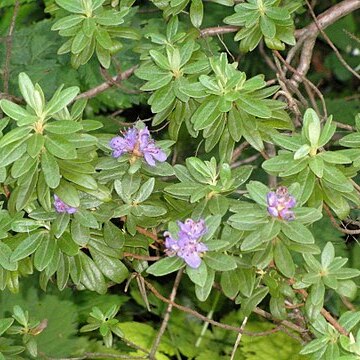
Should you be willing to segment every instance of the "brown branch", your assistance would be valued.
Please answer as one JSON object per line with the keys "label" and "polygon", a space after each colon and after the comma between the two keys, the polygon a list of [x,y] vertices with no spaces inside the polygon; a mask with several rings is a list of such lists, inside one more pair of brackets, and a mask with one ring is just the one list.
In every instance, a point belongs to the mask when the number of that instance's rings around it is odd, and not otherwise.
{"label": "brown branch", "polygon": [[[196,311],[185,306],[181,305],[169,300],[158,292],[156,288],[139,274],[137,276],[142,278],[146,287],[160,300],[168,304],[172,303],[172,306],[199,319],[210,324],[226,330],[233,331],[238,333],[242,333],[246,335],[253,336],[263,336],[268,334],[268,331],[264,332],[255,332],[247,331],[239,327],[221,323],[211,319],[201,314]],[[302,328],[288,321],[278,321],[283,325],[288,327],[300,333],[307,332],[307,330]],[[256,309],[255,311],[257,313]]]}
{"label": "brown branch", "polygon": [[347,63],[331,40],[321,27],[317,19],[315,14],[308,1],[309,0],[305,0],[306,3],[309,9],[310,13],[313,18],[315,23],[318,30],[335,53],[337,57],[339,60],[347,70],[353,74],[356,78],[360,80],[360,75]]}
{"label": "brown branch", "polygon": [[107,81],[101,84],[78,95],[75,99],[76,100],[94,97],[112,87],[113,85],[118,83],[129,78],[134,72],[137,69],[138,65],[135,65],[123,72],[111,78],[111,81]]}
{"label": "brown branch", "polygon": [[[328,311],[324,308],[323,307],[320,311],[320,312],[331,325],[341,334],[346,336],[350,335],[348,333]],[[297,289],[296,291],[302,295],[305,300],[308,296],[308,294],[306,290],[302,289]],[[289,279],[289,284],[292,285],[296,282],[295,279]]]}
{"label": "brown branch", "polygon": [[245,141],[239,145],[239,146],[234,149],[231,160],[231,163],[235,162],[242,154],[242,153],[250,144],[246,141]]}
{"label": "brown branch", "polygon": [[230,26],[225,26],[211,27],[200,30],[200,37],[214,36],[223,34],[235,32],[239,30],[241,28],[238,26],[234,26],[228,25]]}
{"label": "brown branch", "polygon": [[[326,104],[323,96],[319,89],[309,80],[296,69],[293,67],[288,63],[286,61],[277,50],[273,50],[274,55],[291,71],[295,74],[297,75],[305,82],[315,91],[319,98],[322,104],[325,119],[326,117],[327,119],[327,113]],[[294,86],[293,82],[290,83]]]}
{"label": "brown branch", "polygon": [[280,320],[274,318],[271,314],[260,308],[256,307],[253,312],[269,320],[280,323],[281,324],[288,328],[293,330],[301,334],[306,333],[309,331],[289,321],[285,320],[279,321]]}
{"label": "brown branch", "polygon": [[343,228],[338,224],[331,211],[329,207],[325,204],[323,204],[323,206],[325,210],[328,215],[331,222],[336,229],[345,234],[353,235],[357,235],[360,234],[360,229],[356,230],[351,230]]}
{"label": "brown branch", "polygon": [[299,64],[291,80],[292,84],[296,86],[304,79],[310,67],[314,47],[316,39],[320,32],[341,18],[360,8],[360,0],[345,0],[333,6],[321,14],[316,18],[316,22],[314,22],[302,29],[295,32],[295,35],[299,38],[299,41],[304,42],[300,58]]}
{"label": "brown branch", "polygon": [[5,63],[4,67],[3,74],[4,94],[8,94],[9,87],[10,69],[10,64],[12,48],[13,33],[15,28],[16,19],[20,4],[20,0],[16,0],[15,2],[14,9],[8,33],[6,40],[6,46]]}
{"label": "brown branch", "polygon": [[125,252],[123,254],[124,257],[128,257],[140,260],[151,261],[156,261],[160,259],[162,257],[158,256],[149,256],[136,254]]}
{"label": "brown branch", "polygon": [[169,321],[171,312],[173,307],[173,303],[176,296],[177,290],[181,280],[183,273],[184,269],[180,269],[177,274],[174,283],[169,299],[169,303],[164,317],[161,326],[155,339],[152,345],[151,352],[150,350],[149,356],[149,360],[155,360],[156,353],[158,348],[160,344],[161,339],[167,327],[167,325]]}

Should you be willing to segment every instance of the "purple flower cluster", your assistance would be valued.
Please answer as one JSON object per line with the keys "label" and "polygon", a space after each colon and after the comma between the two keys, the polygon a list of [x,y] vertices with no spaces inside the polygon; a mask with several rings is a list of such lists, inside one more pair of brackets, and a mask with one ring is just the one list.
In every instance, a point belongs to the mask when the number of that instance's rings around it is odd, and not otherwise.
{"label": "purple flower cluster", "polygon": [[268,205],[267,209],[270,215],[287,221],[291,221],[295,219],[295,213],[291,210],[296,204],[296,199],[288,193],[288,189],[284,186],[280,186],[275,192],[269,192],[267,195],[267,201]]}
{"label": "purple flower cluster", "polygon": [[56,212],[60,213],[64,213],[73,214],[77,211],[77,208],[72,207],[63,202],[57,195],[54,195],[54,205]]}
{"label": "purple flower cluster", "polygon": [[188,219],[183,223],[179,221],[177,222],[180,229],[178,233],[178,240],[174,239],[168,231],[163,234],[166,236],[165,241],[166,252],[170,256],[176,255],[184,259],[187,265],[188,265],[192,268],[198,268],[201,264],[201,254],[209,250],[204,243],[198,241],[207,231],[206,225],[204,220],[195,221],[191,219]]}
{"label": "purple flower cluster", "polygon": [[140,130],[135,127],[130,128],[130,129],[123,133],[123,136],[117,136],[111,139],[109,144],[112,150],[113,150],[112,155],[115,159],[119,157],[126,153],[132,154],[133,156],[140,157],[144,157],[145,161],[151,166],[155,166],[155,160],[162,162],[166,161],[167,156],[160,148],[156,147],[154,140],[151,137],[147,126]]}

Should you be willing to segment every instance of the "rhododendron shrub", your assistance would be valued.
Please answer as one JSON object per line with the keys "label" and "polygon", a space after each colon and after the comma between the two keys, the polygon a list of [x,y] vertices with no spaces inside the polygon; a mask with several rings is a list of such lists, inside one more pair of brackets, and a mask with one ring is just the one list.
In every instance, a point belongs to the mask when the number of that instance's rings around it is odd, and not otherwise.
{"label": "rhododendron shrub", "polygon": [[[355,360],[360,358],[359,264],[360,148],[360,119],[357,94],[359,75],[355,13],[360,7],[359,0],[318,3],[298,0],[183,0],[179,1],[87,0],[6,1],[0,4],[0,287],[0,359],[104,359],[108,358],[177,359],[330,359]],[[73,322],[67,318],[67,309],[74,312]]]}

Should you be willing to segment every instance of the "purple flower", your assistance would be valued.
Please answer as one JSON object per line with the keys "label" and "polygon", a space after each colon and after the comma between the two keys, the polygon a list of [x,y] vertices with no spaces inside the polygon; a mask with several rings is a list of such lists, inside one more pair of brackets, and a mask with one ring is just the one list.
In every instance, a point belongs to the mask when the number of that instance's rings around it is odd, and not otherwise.
{"label": "purple flower", "polygon": [[296,204],[296,199],[288,193],[288,189],[283,186],[277,189],[276,192],[269,192],[267,195],[267,201],[268,205],[267,209],[270,215],[287,221],[291,221],[295,219],[295,213],[291,210]]}
{"label": "purple flower", "polygon": [[63,202],[57,195],[54,195],[54,205],[56,212],[61,213],[65,213],[72,214],[76,212],[77,210],[77,208],[72,207]]}
{"label": "purple flower", "polygon": [[178,232],[178,240],[174,239],[168,231],[163,234],[166,236],[165,241],[166,252],[170,256],[176,255],[184,259],[187,265],[193,268],[198,268],[201,264],[201,256],[204,252],[208,251],[208,247],[203,243],[198,241],[200,237],[204,235],[207,231],[204,220],[196,222],[191,219],[187,219],[184,223],[177,221],[181,231]]}
{"label": "purple flower", "polygon": [[136,157],[143,157],[147,163],[151,166],[155,166],[155,160],[160,162],[164,162],[167,156],[160,148],[156,147],[154,140],[151,137],[148,129],[145,127],[139,130],[134,127],[130,129],[123,133],[123,137],[119,136],[112,138],[109,144],[113,151],[112,155],[115,159],[126,153],[131,154]]}

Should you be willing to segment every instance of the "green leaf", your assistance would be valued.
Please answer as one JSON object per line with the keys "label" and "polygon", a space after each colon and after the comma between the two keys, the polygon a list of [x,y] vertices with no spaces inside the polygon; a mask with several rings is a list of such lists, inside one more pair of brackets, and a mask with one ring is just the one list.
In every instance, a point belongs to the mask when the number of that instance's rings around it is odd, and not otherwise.
{"label": "green leaf", "polygon": [[33,234],[29,236],[16,247],[11,256],[10,259],[11,262],[18,261],[25,258],[35,252],[37,248],[38,248],[45,237],[45,233],[40,231]]}
{"label": "green leaf", "polygon": [[18,159],[25,153],[26,149],[26,143],[22,142],[23,143],[14,143],[7,145],[0,149],[0,167],[4,167],[14,162]]}
{"label": "green leaf", "polygon": [[239,99],[236,101],[240,108],[247,113],[254,116],[261,118],[270,118],[271,116],[271,110],[265,105],[260,101],[253,98],[247,95],[239,94]]}
{"label": "green leaf", "polygon": [[250,251],[256,248],[262,244],[263,242],[263,240],[259,232],[254,231],[248,235],[243,241],[241,245],[241,250],[244,251]]}
{"label": "green leaf", "polygon": [[248,298],[241,301],[241,311],[245,316],[249,316],[253,310],[265,297],[268,294],[269,290],[267,287],[263,287],[255,290],[253,294]]}
{"label": "green leaf", "polygon": [[95,263],[104,275],[108,278],[114,282],[119,284],[123,282],[128,276],[129,272],[127,268],[118,258],[110,257],[90,247],[90,252],[93,259]]}
{"label": "green leaf", "polygon": [[327,243],[324,248],[321,255],[321,263],[323,268],[326,269],[327,269],[334,259],[335,255],[335,250],[333,245],[331,242],[327,242]]}
{"label": "green leaf", "polygon": [[303,144],[294,154],[294,158],[295,160],[299,160],[299,159],[303,158],[308,155],[311,149],[311,147],[307,144]]}
{"label": "green leaf", "polygon": [[34,133],[27,141],[27,152],[32,158],[36,158],[40,153],[44,145],[45,140],[43,135],[42,134]]}
{"label": "green leaf", "polygon": [[78,208],[80,205],[80,201],[78,192],[75,187],[67,182],[68,181],[61,180],[59,185],[55,190],[55,194],[63,201],[68,205],[72,207]]}
{"label": "green leaf", "polygon": [[166,257],[157,261],[150,266],[146,271],[148,273],[157,276],[163,276],[170,273],[174,272],[178,270],[184,266],[184,261],[180,258],[176,256],[172,257]]}
{"label": "green leaf", "polygon": [[344,312],[341,316],[338,321],[340,325],[348,331],[350,332],[360,321],[360,313],[359,311],[355,312],[351,311]]}
{"label": "green leaf", "polygon": [[54,239],[47,234],[46,235],[40,245],[37,249],[35,253],[34,260],[34,264],[35,268],[39,271],[43,271],[48,265],[51,261],[55,252],[56,243]]}
{"label": "green leaf", "polygon": [[82,126],[81,123],[70,120],[57,120],[59,121],[50,122],[46,124],[45,129],[48,132],[55,134],[61,134],[59,135],[66,134],[70,134],[82,130]]}
{"label": "green leaf", "polygon": [[235,297],[239,291],[241,286],[240,280],[238,274],[239,273],[235,270],[231,271],[222,272],[221,277],[221,282],[220,280],[221,287],[225,295],[231,299]]}
{"label": "green leaf", "polygon": [[190,266],[186,266],[186,272],[192,282],[197,285],[201,287],[205,285],[207,277],[207,267],[204,261],[202,261],[200,265],[197,269],[191,268]]}
{"label": "green leaf", "polygon": [[213,123],[221,114],[218,108],[219,101],[219,97],[215,97],[204,101],[198,108],[192,116],[191,120],[194,125],[194,130],[199,130],[204,129]]}
{"label": "green leaf", "polygon": [[12,252],[9,246],[3,242],[0,241],[0,265],[5,269],[11,271],[13,271],[17,270],[17,263],[13,261],[10,261],[10,259]]}
{"label": "green leaf", "polygon": [[203,14],[204,12],[202,0],[192,0],[190,8],[190,19],[192,24],[197,28],[198,28],[201,26],[203,18]]}
{"label": "green leaf", "polygon": [[260,205],[267,206],[267,195],[270,191],[268,187],[260,182],[256,181],[250,181],[246,186],[247,189],[252,199]]}
{"label": "green leaf", "polygon": [[19,85],[20,91],[27,104],[36,111],[39,110],[36,102],[34,98],[35,88],[31,80],[27,74],[23,72],[19,74]]}
{"label": "green leaf", "polygon": [[313,244],[315,241],[313,236],[311,232],[302,224],[296,221],[293,221],[289,222],[283,222],[282,225],[282,230],[285,235],[291,240],[298,243],[305,244]]}
{"label": "green leaf", "polygon": [[75,159],[77,156],[76,150],[74,146],[68,141],[63,137],[59,135],[48,135],[46,136],[45,137],[45,146],[48,151],[53,155],[61,159]]}
{"label": "green leaf", "polygon": [[48,151],[44,151],[41,155],[41,167],[44,175],[45,181],[50,188],[55,189],[53,188],[59,187],[58,186],[60,182],[60,174],[59,167],[55,159]]}
{"label": "green leaf", "polygon": [[105,294],[107,290],[106,282],[101,272],[95,262],[82,252],[79,253],[80,257],[82,266],[81,278],[81,282],[88,290],[95,291],[100,294]]}
{"label": "green leaf", "polygon": [[195,293],[197,298],[201,301],[206,301],[206,300],[210,294],[214,281],[215,275],[215,271],[212,271],[214,270],[208,268],[208,272],[205,284],[203,287],[198,286],[200,285],[195,285]]}
{"label": "green leaf", "polygon": [[64,232],[59,238],[57,241],[57,244],[60,250],[64,253],[69,256],[75,256],[79,253],[80,249],[78,244],[74,241],[69,232]]}
{"label": "green leaf", "polygon": [[204,260],[208,266],[214,270],[219,271],[227,271],[232,270],[237,268],[237,264],[235,260],[232,256],[220,253],[212,252],[210,253],[206,253],[205,257],[204,255]]}
{"label": "green leaf", "polygon": [[141,203],[148,199],[152,193],[154,188],[155,183],[155,179],[154,178],[150,178],[143,184],[141,186],[135,199],[134,198],[134,202],[139,203]]}
{"label": "green leaf", "polygon": [[309,108],[310,109],[307,109],[304,115],[303,124],[303,132],[305,136],[309,141],[313,148],[314,147],[318,147],[319,137],[320,139],[321,128],[320,121],[317,114],[316,113],[313,109]]}
{"label": "green leaf", "polygon": [[[2,318],[4,319],[0,319],[0,336],[6,332],[10,327],[13,324],[14,320],[13,318]],[[4,359],[5,360],[5,356]]]}
{"label": "green leaf", "polygon": [[20,106],[10,101],[4,99],[0,101],[0,106],[4,113],[13,119],[17,122],[18,126],[22,126],[34,123],[38,118],[34,115],[30,113],[26,110],[24,109]]}
{"label": "green leaf", "polygon": [[104,240],[108,246],[109,246],[115,249],[121,249],[124,245],[125,241],[125,237],[123,232],[116,226],[110,222],[106,222],[104,225],[103,232]]}
{"label": "green leaf", "polygon": [[80,13],[80,14],[84,13],[84,10],[82,6],[81,7],[81,2],[72,0],[55,0],[57,4],[58,5],[64,9],[70,12],[75,13]]}
{"label": "green leaf", "polygon": [[285,245],[280,241],[278,241],[274,247],[274,259],[276,266],[282,274],[289,278],[293,277],[295,273],[295,265],[291,255],[289,251]]}
{"label": "green leaf", "polygon": [[93,190],[97,190],[98,186],[95,180],[91,175],[79,173],[77,172],[73,172],[62,170],[61,172],[64,178],[75,184],[76,184],[86,189]]}
{"label": "green leaf", "polygon": [[51,100],[50,100],[45,108],[45,110],[46,114],[51,115],[57,113],[73,101],[76,96],[79,92],[80,90],[78,87],[74,86],[61,91],[55,93]]}
{"label": "green leaf", "polygon": [[265,36],[272,39],[275,37],[276,32],[276,28],[275,24],[268,16],[264,15],[263,14],[260,18],[260,25],[261,31],[263,34]]}
{"label": "green leaf", "polygon": [[31,127],[25,126],[23,127],[19,127],[12,130],[6,133],[0,140],[0,148],[2,148],[8,145],[25,138],[26,139],[31,131]]}
{"label": "green leaf", "polygon": [[75,26],[81,22],[85,19],[85,17],[80,15],[70,15],[65,17],[64,17],[55,22],[51,28],[51,30],[56,31],[64,29],[67,29]]}
{"label": "green leaf", "polygon": [[101,28],[97,28],[95,32],[95,36],[97,41],[101,46],[103,48],[107,50],[109,50],[112,48],[113,44],[113,43],[109,34],[105,29]]}
{"label": "green leaf", "polygon": [[321,157],[317,156],[313,157],[310,157],[309,160],[309,166],[311,170],[318,178],[322,178],[324,169],[324,163]]}

